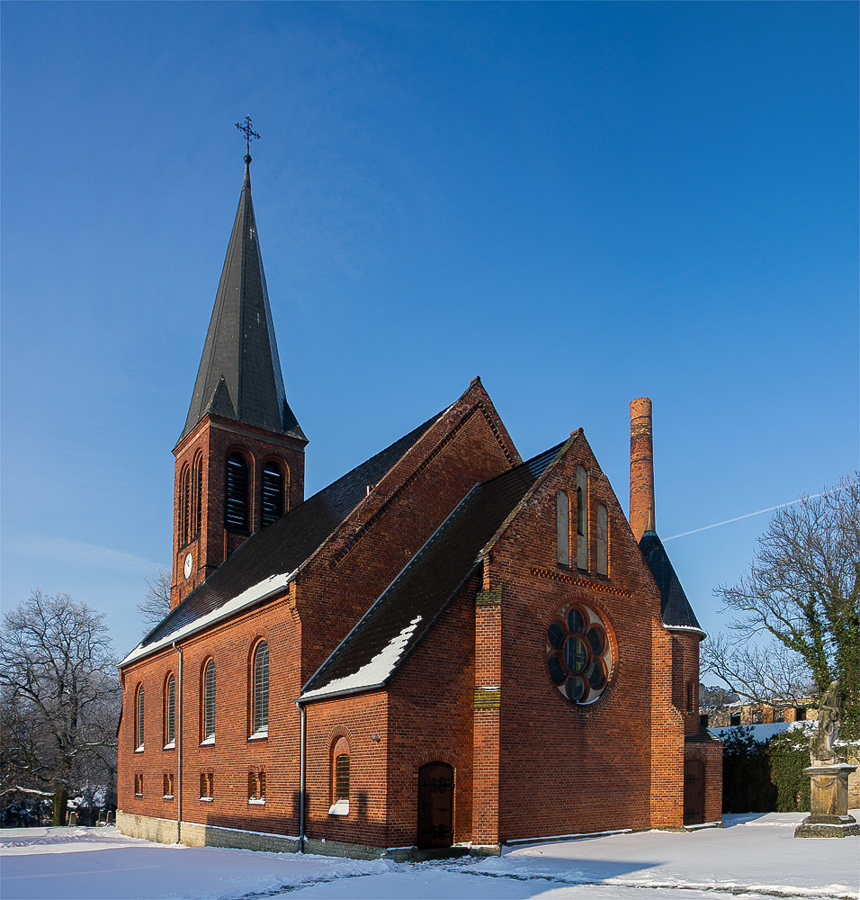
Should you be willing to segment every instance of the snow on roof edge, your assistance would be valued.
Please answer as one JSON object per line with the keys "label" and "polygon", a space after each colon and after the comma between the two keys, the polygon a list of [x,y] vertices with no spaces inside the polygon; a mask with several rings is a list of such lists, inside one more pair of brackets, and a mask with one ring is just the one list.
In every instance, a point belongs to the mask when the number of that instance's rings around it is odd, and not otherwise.
{"label": "snow on roof edge", "polygon": [[274,575],[245,590],[236,597],[209,613],[175,630],[159,640],[149,645],[139,644],[119,663],[120,669],[166,647],[174,642],[199,631],[220,620],[228,617],[257,602],[267,599],[287,587],[296,577],[298,569],[290,573]]}

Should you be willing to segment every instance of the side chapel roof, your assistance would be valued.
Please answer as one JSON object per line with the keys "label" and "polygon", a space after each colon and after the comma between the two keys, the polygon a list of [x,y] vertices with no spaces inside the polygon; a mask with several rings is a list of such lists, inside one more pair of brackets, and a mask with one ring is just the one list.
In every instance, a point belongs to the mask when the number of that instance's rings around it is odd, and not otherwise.
{"label": "side chapel roof", "polygon": [[251,156],[245,156],[245,173],[239,202],[185,425],[179,440],[183,439],[205,415],[211,414],[292,437],[305,442],[306,438],[287,402],[267,291],[251,194],[250,169]]}
{"label": "side chapel roof", "polygon": [[383,685],[429,631],[475,571],[487,545],[550,465],[568,445],[569,441],[550,449],[528,461],[473,488],[396,578],[304,687],[301,697],[303,701],[366,690]]}
{"label": "side chapel roof", "polygon": [[652,530],[646,530],[639,543],[640,549],[660,591],[661,599],[661,616],[664,627],[675,629],[695,631],[706,636],[698,621],[663,545],[657,534]]}

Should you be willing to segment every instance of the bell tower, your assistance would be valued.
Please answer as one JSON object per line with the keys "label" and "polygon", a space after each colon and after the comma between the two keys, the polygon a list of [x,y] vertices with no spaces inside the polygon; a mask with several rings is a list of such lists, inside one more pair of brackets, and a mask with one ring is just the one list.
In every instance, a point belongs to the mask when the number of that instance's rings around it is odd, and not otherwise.
{"label": "bell tower", "polygon": [[[286,399],[251,198],[250,154],[246,151],[244,178],[237,210],[185,425],[175,448],[174,527],[171,609],[199,585],[251,534],[269,525],[304,499],[304,448],[308,442]],[[247,117],[244,125],[237,125],[246,137],[248,151],[254,133]]]}

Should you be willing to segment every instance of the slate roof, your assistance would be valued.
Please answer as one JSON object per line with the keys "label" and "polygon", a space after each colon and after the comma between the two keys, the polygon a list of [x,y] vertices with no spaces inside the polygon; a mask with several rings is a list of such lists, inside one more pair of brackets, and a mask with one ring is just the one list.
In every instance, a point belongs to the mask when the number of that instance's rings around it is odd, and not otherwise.
{"label": "slate roof", "polygon": [[308,682],[302,692],[302,699],[308,700],[365,690],[384,684],[426,635],[476,569],[481,553],[538,479],[566,446],[565,442],[506,472],[473,488]]}
{"label": "slate roof", "polygon": [[282,433],[305,442],[305,437],[286,399],[263,267],[251,195],[250,168],[251,156],[246,156],[244,181],[189,409],[180,441],[209,413],[277,433]]}
{"label": "slate roof", "polygon": [[654,531],[648,530],[643,535],[639,543],[640,548],[661,593],[661,618],[665,627],[695,630],[705,635],[688,600],[660,539]]}
{"label": "slate roof", "polygon": [[139,646],[142,650],[211,613],[246,591],[274,576],[292,573],[308,560],[366,495],[367,485],[378,483],[443,413],[440,413],[287,513],[271,525],[253,534],[241,544],[207,580],[193,591],[154,629],[145,637]]}

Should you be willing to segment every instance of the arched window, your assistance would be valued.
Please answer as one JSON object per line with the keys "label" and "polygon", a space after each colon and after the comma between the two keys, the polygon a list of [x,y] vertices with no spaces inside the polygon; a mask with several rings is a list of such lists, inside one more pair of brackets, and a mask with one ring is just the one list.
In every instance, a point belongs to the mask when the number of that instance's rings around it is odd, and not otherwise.
{"label": "arched window", "polygon": [[191,478],[191,514],[190,537],[193,538],[199,535],[201,525],[203,478],[203,456],[199,452],[195,457],[192,467]]}
{"label": "arched window", "polygon": [[189,541],[189,519],[191,507],[190,490],[191,489],[189,468],[186,464],[182,469],[180,474],[179,489],[178,518],[179,516],[178,529],[178,547],[184,547]]}
{"label": "arched window", "polygon": [[145,709],[144,688],[142,684],[138,689],[137,700],[136,729],[135,727],[136,737],[136,744],[137,750],[144,750],[144,713]]}
{"label": "arched window", "polygon": [[694,713],[696,710],[696,695],[695,697],[696,686],[694,681],[690,680],[687,684],[687,689],[686,704],[688,713]]}
{"label": "arched window", "polygon": [[556,496],[557,530],[557,560],[560,565],[570,566],[570,532],[569,499],[566,492],[560,491]]}
{"label": "arched window", "polygon": [[608,575],[608,515],[606,507],[601,504],[597,508],[596,547],[596,566],[597,574],[605,576]]}
{"label": "arched window", "polygon": [[584,468],[578,465],[576,479],[576,511],[577,533],[577,568],[584,570],[588,570],[588,476]]}
{"label": "arched window", "polygon": [[203,682],[202,727],[202,742],[215,742],[215,706],[216,674],[214,661],[210,659],[205,666]]}
{"label": "arched window", "polygon": [[239,453],[232,453],[228,458],[226,468],[226,496],[225,527],[230,531],[249,531],[249,513],[248,490],[249,484],[247,463]]}
{"label": "arched window", "polygon": [[332,805],[329,811],[329,815],[349,815],[350,763],[350,750],[346,737],[340,737],[335,743],[332,750],[331,781],[331,793]]}
{"label": "arched window", "polygon": [[262,736],[268,734],[269,668],[269,655],[268,646],[265,641],[259,641],[254,653],[252,671],[252,736]]}
{"label": "arched window", "polygon": [[272,461],[265,465],[262,477],[262,515],[261,526],[265,527],[280,518],[284,512],[284,479],[283,474],[278,464]]}
{"label": "arched window", "polygon": [[175,745],[175,677],[170,673],[166,684],[164,709],[165,711],[164,734],[164,742],[165,748],[173,748]]}

